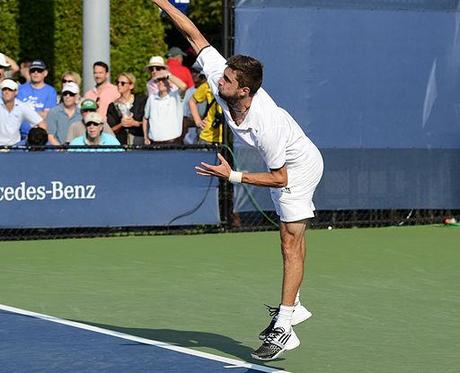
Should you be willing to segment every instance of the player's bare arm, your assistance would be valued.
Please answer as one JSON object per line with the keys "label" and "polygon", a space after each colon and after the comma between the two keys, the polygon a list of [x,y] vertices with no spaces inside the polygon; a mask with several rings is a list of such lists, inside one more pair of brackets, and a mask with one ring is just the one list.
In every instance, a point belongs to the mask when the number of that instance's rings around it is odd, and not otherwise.
{"label": "player's bare arm", "polygon": [[[274,169],[269,172],[251,173],[243,173],[242,175],[241,182],[258,186],[278,188],[285,187],[288,182],[288,178],[286,164],[284,166],[278,169]],[[200,166],[195,167],[198,175],[207,176],[214,176],[228,180],[232,171],[232,170],[229,164],[221,154],[217,154],[221,163],[218,165],[212,165],[202,162]]]}
{"label": "player's bare arm", "polygon": [[178,29],[178,30],[182,32],[185,37],[189,42],[197,54],[204,48],[210,45],[210,44],[193,23],[192,21],[179,10],[177,8],[170,4],[168,0],[152,0],[154,4],[158,6],[170,17],[172,21]]}

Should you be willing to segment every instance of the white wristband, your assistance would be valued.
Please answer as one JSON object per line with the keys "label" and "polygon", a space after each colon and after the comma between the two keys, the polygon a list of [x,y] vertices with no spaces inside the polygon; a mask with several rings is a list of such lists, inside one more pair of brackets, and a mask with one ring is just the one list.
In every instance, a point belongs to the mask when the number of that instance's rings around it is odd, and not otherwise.
{"label": "white wristband", "polygon": [[234,171],[232,170],[230,173],[229,178],[228,180],[232,183],[240,183],[242,182],[242,178],[243,174],[242,172]]}

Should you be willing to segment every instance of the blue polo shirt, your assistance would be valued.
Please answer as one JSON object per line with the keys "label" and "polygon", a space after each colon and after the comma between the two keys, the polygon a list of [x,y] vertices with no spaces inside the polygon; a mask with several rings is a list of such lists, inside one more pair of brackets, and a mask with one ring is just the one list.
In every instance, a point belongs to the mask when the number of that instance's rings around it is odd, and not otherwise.
{"label": "blue polo shirt", "polygon": [[81,121],[82,117],[80,112],[76,106],[74,114],[70,118],[66,113],[64,107],[62,103],[55,107],[50,110],[47,116],[46,121],[48,125],[48,134],[54,135],[57,140],[60,144],[64,144],[66,141],[68,130],[71,124]]}

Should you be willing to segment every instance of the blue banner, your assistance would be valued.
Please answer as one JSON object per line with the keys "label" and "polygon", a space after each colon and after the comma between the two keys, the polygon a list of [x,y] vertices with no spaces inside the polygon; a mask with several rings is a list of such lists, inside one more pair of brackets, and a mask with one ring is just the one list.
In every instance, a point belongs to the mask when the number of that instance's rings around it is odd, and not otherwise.
{"label": "blue banner", "polygon": [[194,166],[201,162],[216,163],[216,155],[214,151],[198,150],[189,150],[183,151],[166,150],[162,151],[143,151],[98,153],[36,152],[13,152],[0,154],[0,228],[31,228],[145,226],[155,226],[207,224],[214,225],[220,223],[218,200],[218,181],[214,178],[200,177],[195,174]]}
{"label": "blue banner", "polygon": [[184,13],[186,13],[190,4],[190,0],[169,0],[169,2]]}

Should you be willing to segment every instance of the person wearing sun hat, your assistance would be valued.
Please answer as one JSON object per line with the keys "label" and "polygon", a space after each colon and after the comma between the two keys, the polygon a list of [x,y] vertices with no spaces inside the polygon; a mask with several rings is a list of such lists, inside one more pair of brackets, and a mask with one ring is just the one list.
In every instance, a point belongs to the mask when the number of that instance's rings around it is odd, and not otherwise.
{"label": "person wearing sun hat", "polygon": [[145,70],[150,73],[151,78],[147,83],[147,90],[148,96],[157,95],[159,91],[157,81],[158,77],[162,76],[166,73],[168,74],[170,81],[170,87],[171,91],[176,91],[179,86],[184,86],[182,85],[187,84],[170,72],[162,56],[152,56],[149,61],[149,63],[145,66]]}
{"label": "person wearing sun hat", "polygon": [[80,111],[78,110],[77,103],[80,91],[79,86],[73,82],[70,82],[63,84],[61,95],[61,103],[57,106],[51,109],[47,117],[48,129],[48,139],[51,144],[56,145],[60,145],[65,144],[68,131],[71,124],[78,121],[81,121],[82,117]]}

